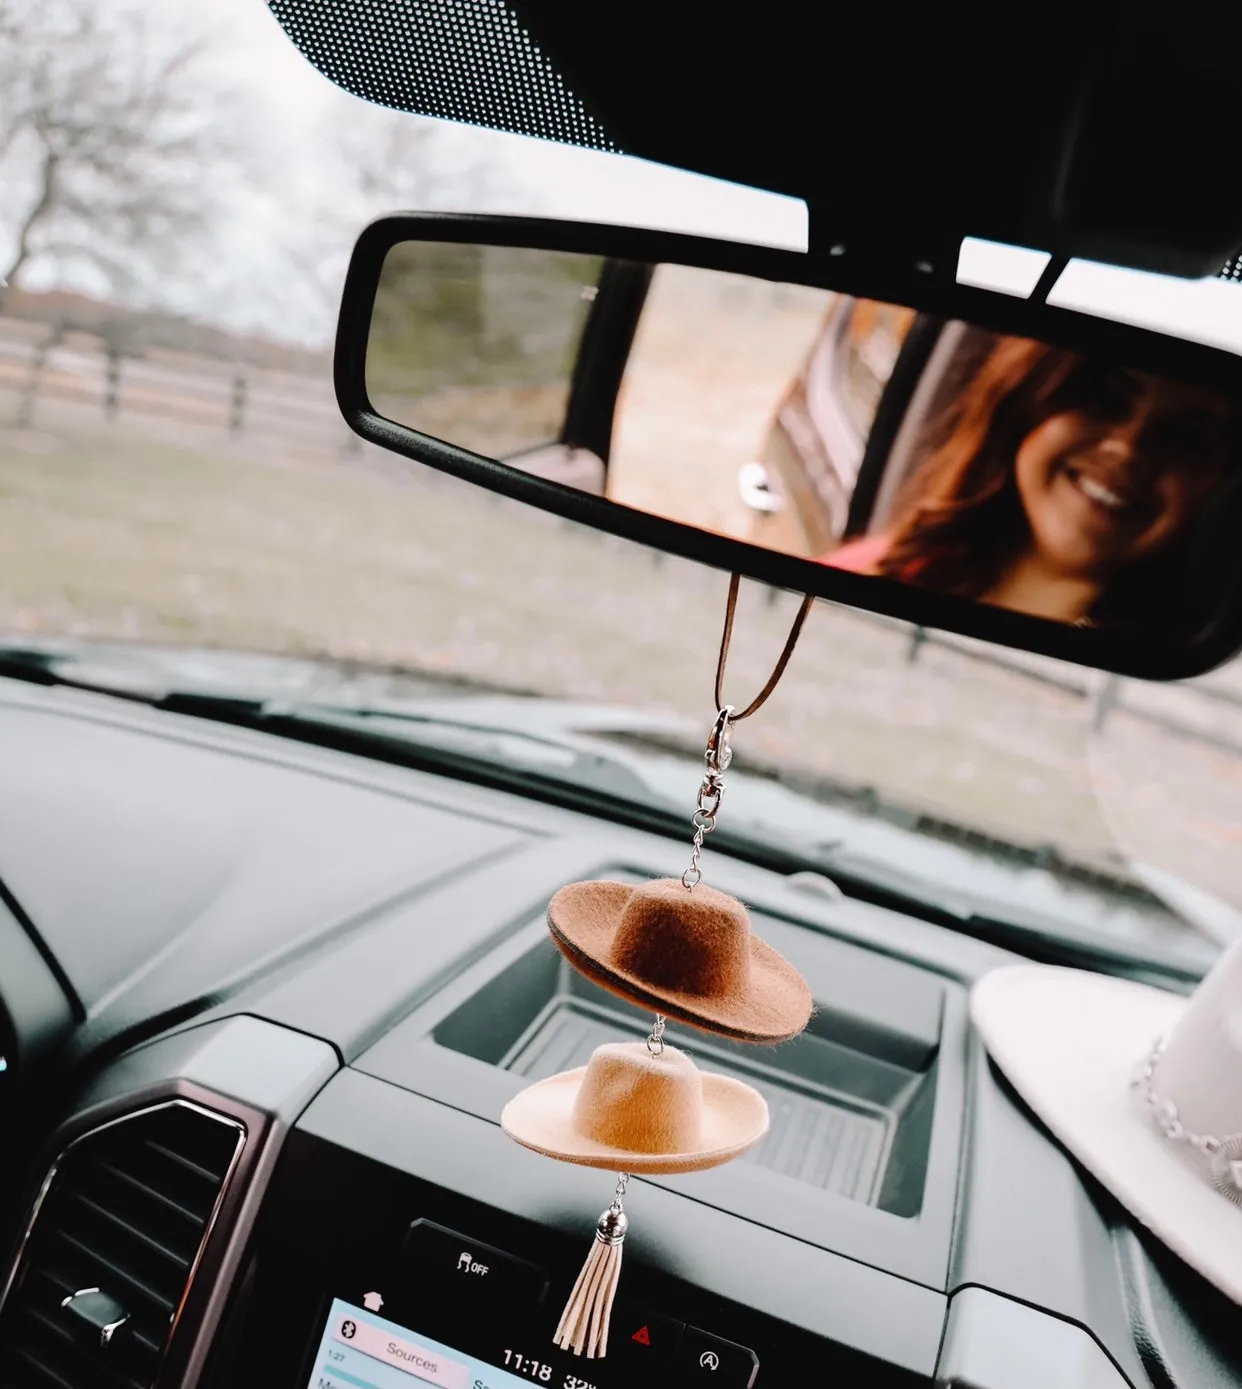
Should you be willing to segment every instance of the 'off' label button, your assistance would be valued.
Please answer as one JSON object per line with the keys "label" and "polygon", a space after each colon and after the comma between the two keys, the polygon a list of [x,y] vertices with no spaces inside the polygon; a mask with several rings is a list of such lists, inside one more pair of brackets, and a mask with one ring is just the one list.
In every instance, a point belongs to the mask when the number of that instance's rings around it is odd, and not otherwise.
{"label": "'off' label button", "polygon": [[545,1270],[535,1264],[427,1220],[418,1220],[411,1225],[404,1244],[404,1257],[434,1279],[440,1292],[465,1297],[486,1296],[489,1300],[502,1299],[509,1307],[536,1306],[541,1300],[547,1281]]}

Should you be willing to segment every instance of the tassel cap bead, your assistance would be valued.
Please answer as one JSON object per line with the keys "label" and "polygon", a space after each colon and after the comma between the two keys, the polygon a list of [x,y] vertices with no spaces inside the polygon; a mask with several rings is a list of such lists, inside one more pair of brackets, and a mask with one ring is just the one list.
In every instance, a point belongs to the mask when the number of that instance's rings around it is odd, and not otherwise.
{"label": "tassel cap bead", "polygon": [[602,1245],[613,1246],[621,1244],[627,1234],[628,1220],[623,1210],[615,1210],[611,1208],[604,1212],[597,1223],[596,1238]]}

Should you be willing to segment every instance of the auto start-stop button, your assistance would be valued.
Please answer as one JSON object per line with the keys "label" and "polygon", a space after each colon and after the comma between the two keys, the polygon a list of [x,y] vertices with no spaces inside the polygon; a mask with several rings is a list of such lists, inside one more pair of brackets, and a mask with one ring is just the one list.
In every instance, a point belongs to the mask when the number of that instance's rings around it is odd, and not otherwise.
{"label": "auto start-stop button", "polygon": [[758,1371],[758,1358],[749,1348],[721,1339],[688,1325],[682,1334],[674,1358],[674,1367],[680,1383],[717,1389],[751,1389]]}

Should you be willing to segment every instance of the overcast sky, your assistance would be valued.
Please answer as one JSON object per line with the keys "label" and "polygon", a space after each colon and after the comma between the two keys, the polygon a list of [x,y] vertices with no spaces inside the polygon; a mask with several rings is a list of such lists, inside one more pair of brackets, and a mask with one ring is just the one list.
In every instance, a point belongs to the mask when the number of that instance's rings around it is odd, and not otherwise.
{"label": "overcast sky", "polygon": [[[329,341],[340,279],[352,240],[371,217],[399,206],[361,193],[342,156],[342,147],[378,147],[394,119],[431,132],[418,157],[438,177],[420,205],[443,210],[489,210],[642,225],[804,249],[808,226],[802,202],[626,158],[412,116],[398,116],[349,95],[318,73],[286,37],[263,0],[102,0],[106,8],[139,10],[168,41],[206,35],[210,41],[195,90],[223,129],[238,132],[240,162],[231,175],[223,171],[213,183],[217,217],[209,250],[190,248],[163,286],[163,297],[185,312],[232,327],[304,342]],[[1242,290],[1222,282],[1178,283],[1109,268],[1073,265],[1054,292],[1054,300],[1242,350]],[[1030,284],[1014,283],[1010,291],[1027,292]],[[1032,278],[1027,265],[1017,281]]]}
{"label": "overcast sky", "polygon": [[[394,115],[353,97],[322,76],[294,47],[262,0],[211,0],[191,6],[160,0],[126,0],[150,13],[160,27],[188,36],[208,30],[213,41],[204,68],[204,99],[220,101],[222,119],[244,125],[249,163],[232,186],[221,188],[218,258],[209,266],[195,266],[174,295],[184,308],[244,328],[257,327],[286,336],[327,339],[333,316],[291,269],[291,257],[325,258],[328,280],[337,278],[350,242],[370,217],[390,208],[357,193],[338,157],[340,141],[378,139]],[[421,154],[437,172],[439,188],[424,204],[442,210],[490,210],[653,226],[804,249],[807,217],[802,202],[636,160],[407,115],[433,132]],[[456,178],[454,169],[484,172]]]}

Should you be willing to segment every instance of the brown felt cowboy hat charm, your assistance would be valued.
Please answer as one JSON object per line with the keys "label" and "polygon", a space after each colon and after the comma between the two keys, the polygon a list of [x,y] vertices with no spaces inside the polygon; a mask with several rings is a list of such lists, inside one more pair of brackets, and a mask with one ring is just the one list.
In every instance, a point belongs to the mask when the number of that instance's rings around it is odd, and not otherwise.
{"label": "brown felt cowboy hat charm", "polygon": [[617,1289],[627,1220],[621,1201],[631,1174],[670,1174],[709,1169],[741,1155],[765,1137],[770,1119],[764,1097],[742,1080],[701,1072],[688,1055],[664,1042],[666,1016],[732,1040],[771,1045],[794,1037],[807,1025],[812,1009],[811,991],[795,967],[753,933],[742,902],[701,882],[700,856],[705,836],[714,829],[731,755],[730,726],[758,710],[782,675],[812,602],[805,598],[776,668],[759,696],[739,714],[720,700],[739,582],[736,574],[731,580],[716,680],[717,713],[705,754],[706,770],[695,814],[691,863],[681,877],[634,885],[604,881],[569,884],[554,895],[547,913],[554,942],[575,971],[620,997],[656,1012],[646,1043],[609,1043],[596,1048],[587,1065],[538,1082],[513,1097],[500,1116],[505,1132],[528,1148],[559,1160],[614,1170],[620,1173],[613,1201],[598,1219],[592,1250],[570,1294],[554,1339],[564,1349],[591,1357],[606,1355],[611,1307]]}
{"label": "brown felt cowboy hat charm", "polygon": [[774,1043],[790,1039],[804,1029],[811,1015],[811,994],[803,977],[776,950],[751,933],[747,910],[739,900],[703,884],[689,890],[680,879],[663,879],[634,886],[608,881],[573,883],[557,891],[548,908],[549,929],[560,951],[578,972],[621,998],[705,1031],[747,1042]]}

